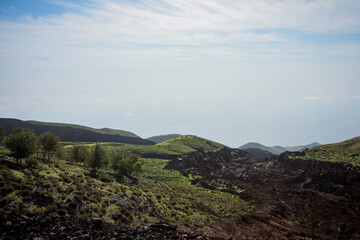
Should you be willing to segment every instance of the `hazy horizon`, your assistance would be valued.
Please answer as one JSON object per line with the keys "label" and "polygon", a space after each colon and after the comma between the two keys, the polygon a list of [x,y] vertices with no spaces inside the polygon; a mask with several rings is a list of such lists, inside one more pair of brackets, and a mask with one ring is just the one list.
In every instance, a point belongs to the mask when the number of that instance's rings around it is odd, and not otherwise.
{"label": "hazy horizon", "polygon": [[42,121],[78,124],[96,128],[105,127],[130,131],[144,138],[156,135],[172,133],[191,134],[210,139],[232,147],[237,147],[248,142],[256,142],[271,146],[276,145],[289,146],[309,144],[316,141],[322,144],[343,141],[360,135],[360,2],[355,0],[242,1],[218,0],[165,0],[161,1],[143,0],[132,1],[122,0],[84,0],[78,1],[62,0],[58,1],[38,0],[31,1],[5,0],[0,2],[0,117]]}

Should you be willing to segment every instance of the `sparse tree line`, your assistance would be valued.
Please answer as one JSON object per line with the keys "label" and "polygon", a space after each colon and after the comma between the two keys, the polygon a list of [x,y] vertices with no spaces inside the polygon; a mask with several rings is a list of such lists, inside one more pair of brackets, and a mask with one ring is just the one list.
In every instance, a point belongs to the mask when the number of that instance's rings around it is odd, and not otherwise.
{"label": "sparse tree line", "polygon": [[140,174],[142,170],[142,164],[140,160],[140,156],[136,154],[130,153],[117,153],[117,152],[110,154],[107,152],[101,144],[97,143],[96,146],[89,149],[83,145],[76,145],[72,148],[70,152],[69,157],[72,162],[89,166],[92,170],[93,174],[96,176],[99,169],[104,168],[110,169],[118,178],[122,179],[126,177],[132,178],[130,177],[135,174]]}
{"label": "sparse tree line", "polygon": [[[58,146],[59,138],[50,132],[43,133],[37,138],[32,130],[19,127],[15,127],[12,132],[12,133],[5,137],[3,133],[1,139],[1,144],[2,144],[11,151],[11,156],[15,158],[17,164],[22,164],[22,159],[28,159],[36,153],[38,156],[41,151],[44,159],[50,160],[53,154],[56,150]],[[1,128],[1,132],[3,132],[2,127]]]}
{"label": "sparse tree line", "polygon": [[110,169],[119,179],[124,179],[124,177],[133,178],[133,175],[140,174],[142,167],[139,155],[131,153],[114,153],[110,154],[105,150],[104,146],[98,143],[93,147],[90,148],[83,145],[74,145],[69,151],[65,151],[58,136],[56,136],[51,132],[46,132],[37,137],[32,130],[18,127],[14,128],[11,134],[6,137],[1,125],[0,128],[0,145],[3,145],[10,150],[12,156],[16,160],[17,164],[22,164],[22,160],[26,158],[26,164],[32,166],[36,164],[35,154],[39,159],[40,155],[42,159],[50,161],[54,154],[59,159],[65,159],[73,163],[82,164],[90,168],[92,174],[96,177],[100,168]]}

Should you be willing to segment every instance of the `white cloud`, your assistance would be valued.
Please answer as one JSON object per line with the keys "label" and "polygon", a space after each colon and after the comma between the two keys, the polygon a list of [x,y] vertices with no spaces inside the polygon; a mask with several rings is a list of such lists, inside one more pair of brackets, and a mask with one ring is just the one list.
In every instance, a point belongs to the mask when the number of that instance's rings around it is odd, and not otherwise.
{"label": "white cloud", "polygon": [[306,100],[312,101],[323,100],[333,100],[350,99],[360,99],[360,95],[351,95],[347,96],[307,96],[303,98]]}
{"label": "white cloud", "polygon": [[[185,0],[139,1],[143,4],[122,3],[108,0],[95,0],[93,5],[73,5],[77,8],[77,12],[60,15],[45,16],[35,19],[26,19],[21,23],[0,22],[2,43],[9,44],[9,39],[13,45],[24,44],[23,40],[30,46],[42,44],[58,47],[81,47],[100,48],[104,47],[117,48],[141,45],[192,46],[210,46],[214,44],[237,44],[249,42],[280,42],[288,40],[270,29],[292,29],[319,32],[351,33],[360,31],[360,5],[358,1],[319,0],[310,2],[302,1],[279,1],[267,0],[259,1],[201,0],[195,1]],[[271,31],[267,33],[252,32],[257,29]]]}
{"label": "white cloud", "polygon": [[316,100],[320,100],[321,98],[322,97],[314,96],[308,96],[303,98],[306,100],[315,101]]}
{"label": "white cloud", "polygon": [[[69,122],[87,121],[94,123],[108,119],[113,122],[114,127],[129,129],[134,128],[148,129],[153,132],[176,121],[187,129],[189,123],[195,130],[199,127],[211,132],[219,125],[223,125],[232,131],[240,126],[239,122],[249,123],[248,134],[253,134],[263,122],[264,116],[290,116],[287,109],[295,109],[297,101],[311,105],[316,100],[323,100],[347,96],[354,101],[358,101],[360,41],[356,38],[360,32],[360,2],[356,0],[280,0],[165,0],[161,1],[149,0],[132,1],[94,0],[89,4],[74,3],[68,6],[72,11],[65,14],[44,16],[35,18],[25,17],[16,21],[0,21],[0,112],[8,116],[46,120],[67,118]],[[346,41],[327,41],[334,36],[342,36],[349,33]],[[320,36],[320,40],[308,41],[309,36]],[[275,127],[273,133],[285,131]],[[234,138],[238,138],[242,133],[241,128]],[[223,124],[230,118],[232,124]],[[331,90],[340,90],[332,95]],[[276,124],[276,119],[268,124]],[[273,138],[275,134],[269,134],[269,138]],[[103,120],[98,118],[104,113]],[[224,134],[224,128],[218,135]],[[260,131],[259,136],[265,133]]]}
{"label": "white cloud", "polygon": [[360,42],[321,45],[299,44],[276,29],[287,29],[326,33],[358,33],[360,29],[360,3],[356,1],[319,0],[310,2],[304,1],[279,1],[265,0],[261,1],[199,0],[172,0],[156,1],[146,0],[136,3],[105,0],[94,0],[90,5],[71,4],[71,9],[77,10],[66,14],[44,16],[37,18],[28,17],[19,22],[0,22],[0,63],[7,69],[19,66],[34,70],[53,69],[64,71],[75,68],[84,70],[103,68],[104,71],[122,66],[133,67],[151,67],[155,64],[162,65],[192,66],[196,63],[220,62],[224,64],[232,64],[238,61],[309,59],[330,56],[360,56]]}

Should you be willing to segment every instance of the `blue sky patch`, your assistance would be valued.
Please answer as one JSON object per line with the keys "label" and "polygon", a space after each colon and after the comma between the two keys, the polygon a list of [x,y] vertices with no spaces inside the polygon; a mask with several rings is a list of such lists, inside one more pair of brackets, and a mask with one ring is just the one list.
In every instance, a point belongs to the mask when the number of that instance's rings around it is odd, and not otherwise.
{"label": "blue sky patch", "polygon": [[20,19],[25,16],[30,16],[34,18],[55,14],[62,14],[68,12],[74,11],[76,10],[70,7],[71,6],[66,5],[67,3],[72,4],[77,4],[90,3],[90,0],[68,1],[61,1],[39,0],[0,0],[0,19],[3,20],[12,21]]}

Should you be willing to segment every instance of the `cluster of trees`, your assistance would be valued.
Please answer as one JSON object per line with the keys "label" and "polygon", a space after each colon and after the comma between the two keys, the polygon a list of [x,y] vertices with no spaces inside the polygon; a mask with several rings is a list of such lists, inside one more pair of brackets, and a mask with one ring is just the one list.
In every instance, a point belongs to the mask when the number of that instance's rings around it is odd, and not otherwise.
{"label": "cluster of trees", "polygon": [[125,177],[133,178],[132,177],[133,174],[139,174],[142,170],[142,164],[140,160],[140,156],[136,154],[130,153],[117,153],[109,154],[104,148],[101,144],[97,143],[91,150],[82,145],[75,145],[70,152],[70,160],[76,163],[84,164],[89,166],[92,170],[93,175],[96,176],[99,169],[103,168],[107,168],[113,171],[114,175],[121,179]]}
{"label": "cluster of trees", "polygon": [[20,164],[22,163],[22,159],[31,157],[35,152],[43,151],[44,160],[47,154],[49,160],[53,152],[55,152],[58,146],[59,138],[50,132],[46,132],[42,134],[37,138],[32,130],[19,127],[13,129],[11,134],[6,137],[4,142],[6,147],[11,151],[11,155],[15,158],[17,163]]}
{"label": "cluster of trees", "polygon": [[92,148],[88,148],[82,145],[76,145],[66,154],[62,145],[59,143],[60,139],[51,132],[42,133],[39,137],[36,137],[33,130],[19,127],[13,129],[12,133],[5,138],[1,127],[0,125],[0,143],[4,142],[5,146],[11,151],[11,155],[15,158],[18,164],[22,164],[22,159],[27,159],[37,153],[38,157],[42,151],[42,158],[50,160],[55,153],[58,159],[63,159],[67,154],[67,159],[75,163],[83,164],[88,166],[95,177],[96,177],[99,169],[104,168],[109,168],[119,179],[123,179],[125,176],[131,178],[134,173],[139,174],[142,169],[142,164],[139,155],[130,153],[118,153],[110,154],[105,150],[104,146],[98,143]]}

